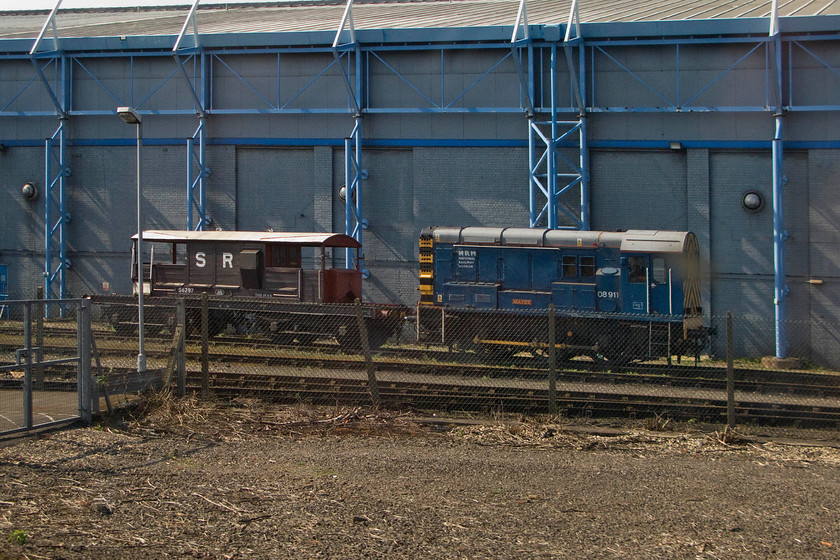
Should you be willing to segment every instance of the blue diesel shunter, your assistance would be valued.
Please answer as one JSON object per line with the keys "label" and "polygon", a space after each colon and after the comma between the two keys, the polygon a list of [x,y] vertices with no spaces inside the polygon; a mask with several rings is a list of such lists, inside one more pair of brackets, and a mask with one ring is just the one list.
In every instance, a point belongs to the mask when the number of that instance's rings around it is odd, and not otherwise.
{"label": "blue diesel shunter", "polygon": [[690,232],[635,230],[620,232],[576,231],[521,228],[462,227],[432,227],[424,229],[420,237],[420,303],[418,307],[418,325],[426,340],[503,355],[528,349],[542,351],[547,345],[547,310],[551,303],[555,306],[557,355],[566,358],[582,354],[621,361],[696,354],[708,338],[702,324],[699,273],[699,249],[696,236]]}

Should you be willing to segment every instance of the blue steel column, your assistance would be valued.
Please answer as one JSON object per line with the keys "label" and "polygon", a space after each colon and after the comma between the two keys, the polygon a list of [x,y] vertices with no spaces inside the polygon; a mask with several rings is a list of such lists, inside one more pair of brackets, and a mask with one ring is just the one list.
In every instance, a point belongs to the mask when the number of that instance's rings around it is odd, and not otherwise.
{"label": "blue steel column", "polygon": [[591,229],[590,212],[588,160],[588,147],[585,104],[586,95],[585,86],[587,75],[585,69],[585,49],[582,42],[579,46],[579,66],[580,78],[578,82],[580,99],[579,115],[580,127],[579,131],[580,171],[581,176],[580,187],[580,199],[581,207],[580,211],[581,221],[581,229],[586,231]]}
{"label": "blue steel column", "polygon": [[[66,229],[65,225],[70,219],[66,206],[66,183],[65,178],[69,173],[66,163],[66,153],[65,130],[66,117],[62,116],[59,120],[59,126],[55,133],[45,141],[45,265],[44,273],[45,281],[45,299],[51,299],[55,296],[53,288],[57,277],[58,284],[58,299],[66,298],[66,270],[69,266],[66,249]],[[54,253],[56,249],[53,242],[57,239],[57,268],[53,270]],[[58,171],[54,173],[53,168],[53,163],[57,158]],[[54,217],[55,210],[53,206],[57,202],[57,217]],[[58,159],[54,154],[57,145]],[[46,306],[47,315],[51,306]]]}
{"label": "blue steel column", "polygon": [[529,224],[531,228],[537,227],[537,219],[539,212],[537,204],[538,197],[537,194],[538,187],[535,175],[536,161],[536,134],[534,129],[535,125],[534,115],[533,114],[528,117],[528,154],[529,176],[529,213],[530,215]]}
{"label": "blue steel column", "polygon": [[779,25],[777,0],[772,0],[771,7],[768,49],[772,46],[774,50],[775,80],[774,88],[776,108],[774,115],[775,125],[775,132],[772,144],[773,189],[774,295],[776,338],[776,357],[780,359],[786,358],[789,346],[786,336],[786,307],[785,302],[789,289],[786,285],[784,243],[789,236],[784,226],[784,189],[783,122],[784,113],[783,92],[782,44]]}
{"label": "blue steel column", "polygon": [[[361,184],[362,180],[366,178],[367,174],[362,168],[362,118],[358,115],[355,119],[355,125],[350,137],[345,138],[345,233],[362,243],[362,230],[368,227],[368,221],[363,218],[363,200]],[[354,268],[360,264],[353,262],[353,250],[346,249],[345,258],[346,268]],[[367,269],[362,269],[363,277],[367,277],[368,273]]]}
{"label": "blue steel column", "polygon": [[789,291],[785,283],[784,242],[788,237],[788,233],[784,226],[783,197],[783,148],[782,143],[783,121],[783,115],[778,113],[775,116],[775,134],[772,144],[773,174],[773,211],[775,295],[774,299],[776,327],[776,358],[787,358],[788,343],[786,337],[786,330],[785,299]]}
{"label": "blue steel column", "polygon": [[547,147],[547,187],[548,191],[547,224],[548,229],[557,229],[557,175],[556,171],[557,129],[558,125],[557,118],[556,96],[557,58],[557,48],[556,43],[552,43],[551,49],[550,70],[551,133]]}
{"label": "blue steel column", "polygon": [[[206,117],[208,88],[208,79],[206,53],[200,45],[197,23],[195,16],[200,0],[194,0],[192,6],[173,47],[172,54],[188,85],[199,120],[199,125],[193,136],[187,139],[186,193],[187,211],[187,230],[203,231],[208,223],[205,204],[206,178],[211,173],[206,164]],[[192,54],[200,60],[198,81],[200,87],[192,82],[180,56],[180,52]],[[192,47],[181,48],[182,42],[186,37],[190,23],[193,28]],[[193,213],[196,209],[198,213],[198,222],[193,227]],[[193,177],[193,163],[194,159],[198,169],[196,177]],[[195,147],[196,137],[198,141],[198,154]]]}
{"label": "blue steel column", "polygon": [[[200,123],[194,135],[187,139],[187,204],[188,208],[187,225],[187,230],[204,231],[208,222],[206,207],[206,177],[210,175],[210,171],[206,164],[206,116],[202,113],[199,118]],[[194,211],[198,213],[198,220],[194,227],[193,217]],[[197,173],[194,177],[193,168],[193,162],[197,168]],[[196,139],[198,143],[198,152],[196,155]]]}

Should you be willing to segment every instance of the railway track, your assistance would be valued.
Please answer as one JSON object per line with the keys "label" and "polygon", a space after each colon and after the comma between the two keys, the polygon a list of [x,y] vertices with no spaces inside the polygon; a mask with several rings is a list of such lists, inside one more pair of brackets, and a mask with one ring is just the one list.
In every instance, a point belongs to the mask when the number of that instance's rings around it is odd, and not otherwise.
{"label": "railway track", "polygon": [[[521,357],[501,365],[474,362],[475,355],[414,348],[396,349],[380,351],[374,359],[380,395],[386,403],[424,407],[535,411],[548,409],[547,365],[545,358]],[[643,364],[606,369],[598,363],[570,362],[558,368],[557,397],[563,411],[570,416],[611,414],[626,416],[658,414],[718,420],[726,415],[726,384],[724,368]],[[324,344],[305,348],[277,346],[261,341],[234,340],[212,342],[209,349],[210,385],[212,392],[223,397],[246,393],[273,400],[365,402],[369,397],[363,356],[343,354],[335,345]],[[791,422],[840,424],[840,375],[736,368],[736,412],[740,418],[768,422]],[[96,336],[105,371],[131,370],[125,366],[135,358],[133,341],[119,337]],[[200,347],[191,343],[187,347],[189,389],[200,389]],[[44,353],[57,354],[75,351],[75,338],[56,332],[44,337],[51,343],[43,348]],[[162,338],[146,340],[148,359],[161,363],[168,355],[170,342]],[[73,373],[61,374],[55,371],[46,390],[59,390],[72,383]],[[15,344],[9,344],[6,331],[0,330],[0,352],[11,352]],[[5,387],[19,386],[19,380],[3,379],[0,384]]]}
{"label": "railway track", "polygon": [[[547,412],[549,397],[547,384],[536,379],[492,378],[469,378],[431,374],[377,371],[377,388],[383,404],[394,407],[485,412]],[[698,390],[690,387],[656,386],[648,384],[621,385],[599,382],[585,382],[560,379],[557,383],[557,399],[560,412],[569,417],[595,417],[606,416],[641,417],[655,414],[684,419],[696,419],[706,422],[726,422],[725,392],[712,389]],[[214,396],[224,398],[251,396],[276,402],[299,402],[357,404],[370,402],[368,379],[363,367],[344,369],[312,367],[306,372],[273,365],[270,372],[262,373],[227,371],[224,364],[213,363],[207,378],[209,389]],[[736,394],[736,412],[739,422],[840,426],[840,400],[758,394],[738,390]],[[44,384],[43,391],[75,391],[74,371],[63,372],[54,371]],[[202,384],[201,369],[193,363],[187,370],[187,391],[201,392]],[[7,390],[21,387],[20,379],[0,379],[0,388]],[[120,376],[131,376],[131,371],[119,371]]]}
{"label": "railway track", "polygon": [[[386,348],[377,353],[374,360],[378,369],[419,373],[484,377],[546,378],[548,372],[547,359],[542,357],[516,357],[502,362],[488,363],[481,360],[482,356],[470,353],[408,347]],[[574,360],[558,364],[557,376],[569,381],[600,382],[618,385],[627,384],[647,384],[705,389],[726,389],[726,367],[654,364],[613,365],[606,363]],[[316,365],[338,369],[357,366],[363,361],[363,356],[346,354],[335,344],[326,343],[303,346],[278,345],[262,340],[234,339],[213,340],[209,346],[209,360],[248,365],[278,365],[306,368]],[[840,375],[834,374],[748,368],[735,368],[735,381],[739,389],[760,393],[840,398]],[[115,336],[105,336],[95,333],[100,354],[104,357],[130,356],[134,350],[134,340]],[[75,349],[75,339],[57,332],[45,339],[51,342],[42,348],[42,352],[60,355]],[[146,352],[149,358],[166,358],[170,351],[171,342],[162,337],[147,339]],[[21,339],[7,336],[0,330],[0,352],[13,352]],[[187,358],[197,360],[201,357],[200,345],[190,341],[186,350]]]}

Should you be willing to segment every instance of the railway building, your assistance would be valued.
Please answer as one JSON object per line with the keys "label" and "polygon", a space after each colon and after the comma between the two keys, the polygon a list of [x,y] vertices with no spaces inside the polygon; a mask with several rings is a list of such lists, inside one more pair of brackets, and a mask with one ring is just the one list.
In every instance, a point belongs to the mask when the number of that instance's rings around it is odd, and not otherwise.
{"label": "railway building", "polygon": [[[418,299],[418,235],[428,226],[548,227],[553,229],[693,231],[705,269],[701,287],[705,315],[714,323],[730,311],[740,319],[736,342],[746,355],[796,355],[821,364],[840,366],[840,198],[836,197],[840,162],[840,2],[800,3],[706,0],[678,3],[649,0],[418,0],[320,0],[124,8],[5,11],[0,22],[0,262],[7,267],[7,293],[30,298],[41,285],[49,298],[131,292],[129,262],[139,184],[145,229],[341,232],[362,241],[365,299],[414,305]],[[117,109],[130,107],[141,121],[125,124]],[[353,258],[338,251],[327,258]]]}

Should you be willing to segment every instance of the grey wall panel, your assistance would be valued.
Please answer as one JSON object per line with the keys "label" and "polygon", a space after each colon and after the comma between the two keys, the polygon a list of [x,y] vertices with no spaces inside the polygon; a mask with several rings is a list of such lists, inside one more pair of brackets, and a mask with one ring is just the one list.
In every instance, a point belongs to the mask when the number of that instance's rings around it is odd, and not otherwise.
{"label": "grey wall panel", "polygon": [[834,150],[810,150],[809,155],[809,169],[811,180],[808,222],[810,231],[811,277],[829,282],[836,282],[840,276],[840,155]]}
{"label": "grey wall panel", "polygon": [[41,255],[14,253],[6,251],[0,253],[0,263],[7,265],[7,286],[9,299],[31,299],[36,296],[38,288],[44,286],[44,259]]}
{"label": "grey wall panel", "polygon": [[[212,222],[207,229],[219,228],[225,230],[237,230],[237,211],[236,207],[237,179],[236,163],[237,159],[236,147],[228,145],[212,146],[207,149],[207,164],[211,172],[210,176],[206,180],[206,203],[207,213]],[[197,220],[197,214],[194,214],[194,228]]]}
{"label": "grey wall panel", "polygon": [[[2,76],[2,89],[0,89],[0,105],[7,111],[13,112],[18,111],[50,111],[54,109],[54,105],[45,87],[37,74],[32,62],[28,59],[9,60],[5,59],[0,64],[0,76]],[[55,79],[54,66],[53,71],[45,70],[45,75],[50,79]]]}
{"label": "grey wall panel", "polygon": [[837,308],[840,297],[840,286],[836,282],[817,286],[810,286],[808,290],[810,296],[811,312],[809,321],[801,326],[809,329],[812,342],[810,349],[812,361],[819,365],[830,365],[836,367],[840,366],[840,315]]}
{"label": "grey wall panel", "polygon": [[683,230],[687,228],[686,203],[686,165],[685,154],[680,151],[632,151],[628,152],[593,150],[590,157],[592,214],[592,230],[643,229]]}
{"label": "grey wall panel", "polygon": [[710,318],[710,325],[716,328],[718,333],[713,344],[714,354],[721,358],[725,357],[726,347],[726,312],[733,312],[733,345],[737,358],[775,355],[775,327],[772,300],[767,295],[773,292],[773,277],[754,277],[748,278],[733,276],[715,277],[712,292],[712,307],[716,313]]}
{"label": "grey wall panel", "polygon": [[[44,210],[45,192],[43,172],[44,149],[34,148],[16,148],[9,148],[0,155],[0,175],[3,179],[0,191],[0,259],[4,258],[2,252],[11,251],[25,252],[38,251],[43,252],[44,236]],[[35,182],[41,195],[35,200],[27,200],[22,195],[22,185],[27,182]]]}
{"label": "grey wall panel", "polygon": [[[314,53],[310,54],[290,53],[282,55],[250,53],[246,55],[224,54],[212,56],[214,75],[212,107],[216,109],[246,108],[261,109],[276,108],[331,107],[343,104],[347,95],[344,76],[331,53]],[[356,69],[350,69],[349,73],[352,79]]]}
{"label": "grey wall panel", "polygon": [[[710,155],[711,192],[712,208],[711,212],[713,253],[712,258],[716,273],[757,274],[773,275],[773,263],[772,168],[770,152],[735,153],[731,152],[717,152]],[[806,156],[800,153],[788,152],[785,156],[785,171],[788,181],[785,191],[785,223],[791,237],[785,244],[787,275],[802,277],[808,273],[808,181]],[[741,200],[744,193],[753,190],[762,194],[765,201],[764,209],[757,213],[749,213],[742,207]]]}
{"label": "grey wall panel", "polygon": [[415,213],[421,226],[417,231],[429,225],[443,225],[527,226],[529,220],[527,174],[527,149],[487,148],[416,148],[415,153],[414,171],[415,183]]}
{"label": "grey wall panel", "polygon": [[[368,171],[370,177],[362,182],[363,217],[369,221],[370,227],[362,232],[364,261],[361,265],[372,273],[364,282],[365,298],[370,301],[402,302],[413,295],[408,278],[412,276],[415,266],[413,258],[417,235],[412,203],[414,199],[415,184],[413,170],[413,152],[409,149],[368,149],[363,152],[362,168]],[[345,151],[336,149],[333,153],[333,192],[345,183]],[[335,231],[345,232],[345,202],[335,195],[333,210]],[[339,257],[339,262],[343,263],[343,257]]]}
{"label": "grey wall panel", "polygon": [[[44,257],[44,221],[43,148],[23,148],[13,147],[0,154],[0,177],[3,177],[3,185],[0,189],[0,263],[8,265],[8,292],[11,298],[31,297],[35,295],[35,287],[43,285]],[[28,181],[36,182],[41,195],[35,200],[26,200],[21,193],[22,185]]]}
{"label": "grey wall panel", "polygon": [[823,283],[797,288],[807,292],[810,296],[810,321],[813,344],[813,359],[817,363],[840,365],[840,282],[840,203],[840,155],[834,150],[810,150],[809,155],[809,176],[811,183],[809,202],[810,206],[808,219],[810,239],[809,252],[811,266],[809,278]]}
{"label": "grey wall panel", "polygon": [[214,115],[209,120],[210,137],[217,138],[242,139],[249,141],[256,139],[276,139],[287,142],[297,139],[305,139],[304,144],[308,144],[313,140],[320,142],[340,143],[353,131],[354,123],[348,109],[348,114],[330,115],[309,114],[305,115],[292,114],[274,115],[248,115],[235,117]]}
{"label": "grey wall panel", "polygon": [[[725,357],[726,329],[726,312],[733,312],[733,343],[736,357],[756,358],[776,355],[776,327],[772,297],[774,285],[773,277],[760,277],[726,276],[715,278],[712,306],[717,310],[711,318],[711,325],[717,328],[718,334],[714,343],[714,352],[721,357]],[[825,323],[817,330],[807,316],[792,314],[783,324],[789,347],[786,355],[811,360],[818,360],[825,365],[822,359],[837,353],[837,347],[813,355],[812,340],[820,340],[813,337],[825,331],[831,321]],[[787,300],[789,307],[795,309],[806,308],[812,298],[808,291],[791,292]],[[837,325],[832,326],[833,331],[837,333]]]}
{"label": "grey wall panel", "polygon": [[455,108],[472,107],[519,107],[519,78],[509,52],[505,49],[457,50],[416,52],[388,52],[368,57],[370,78],[369,105],[375,108],[398,107],[451,107]]}
{"label": "grey wall panel", "polygon": [[630,105],[657,107],[677,106],[686,104],[690,107],[747,105],[760,107],[766,105],[765,88],[765,57],[763,49],[758,49],[741,60],[754,46],[749,44],[733,45],[680,45],[678,60],[676,46],[640,46],[608,47],[598,50],[590,63],[595,72],[593,92],[595,103],[599,105],[622,107]]}
{"label": "grey wall panel", "polygon": [[246,231],[266,231],[269,227],[276,231],[310,231],[314,229],[314,200],[313,191],[314,157],[312,148],[238,148],[237,153],[236,229]]}
{"label": "grey wall panel", "polygon": [[[369,149],[364,152],[363,167],[371,173],[369,179],[363,182],[363,216],[370,221],[370,228],[363,232],[365,265],[371,272],[371,277],[365,281],[365,297],[370,300],[395,301],[413,305],[417,299],[417,240],[421,229],[431,225],[475,225],[528,226],[527,153],[524,149],[457,148],[415,148],[411,150],[391,149]],[[335,149],[333,160],[333,178],[335,191],[344,183],[344,152]],[[344,204],[335,196],[333,209],[335,231],[344,231]]]}

